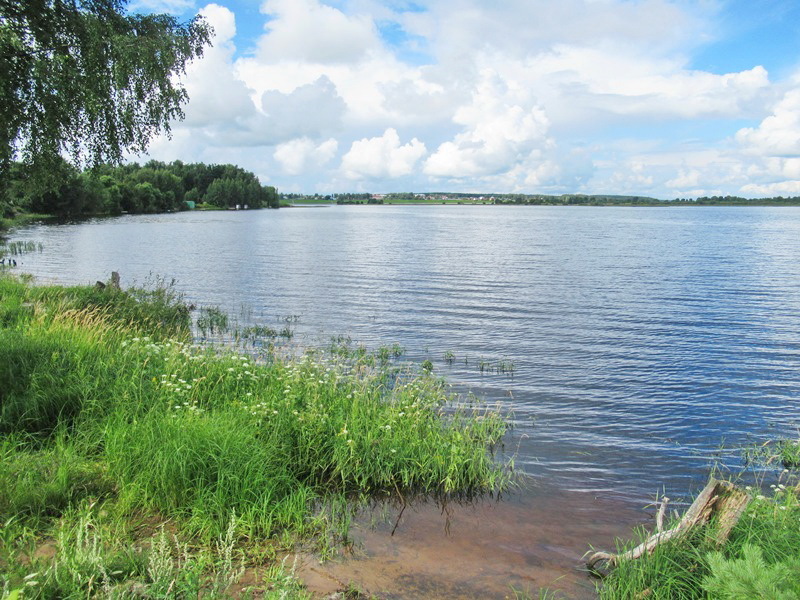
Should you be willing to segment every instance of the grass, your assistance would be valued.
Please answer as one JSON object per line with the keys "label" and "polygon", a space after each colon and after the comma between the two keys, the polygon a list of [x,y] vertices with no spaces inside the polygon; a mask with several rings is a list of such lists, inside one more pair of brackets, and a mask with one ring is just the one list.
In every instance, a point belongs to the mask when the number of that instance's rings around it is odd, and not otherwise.
{"label": "grass", "polygon": [[[605,580],[599,590],[600,598],[609,600],[638,598],[679,600],[716,598],[729,599],[800,599],[800,532],[800,487],[780,483],[772,486],[769,494],[750,489],[753,499],[723,547],[718,547],[713,540],[713,529],[705,528],[677,541],[658,546],[652,555],[646,555],[636,560],[624,562]],[[640,537],[647,537],[643,530]]]}
{"label": "grass", "polygon": [[[243,564],[303,540],[314,540],[327,552],[338,539],[346,539],[351,512],[360,502],[383,496],[480,494],[500,491],[511,483],[510,469],[494,460],[491,451],[504,435],[505,425],[497,411],[483,406],[457,408],[441,380],[418,370],[399,367],[389,360],[403,354],[400,346],[381,347],[375,354],[342,339],[327,352],[315,351],[294,359],[284,357],[264,346],[259,357],[190,344],[190,314],[171,285],[126,291],[88,287],[37,287],[6,275],[0,279],[0,522],[6,523],[0,543],[0,597],[75,597],[79,596],[220,597],[238,573],[221,547],[235,547]],[[135,535],[136,520],[170,524],[171,534]],[[54,557],[33,560],[34,548],[50,538],[57,548]],[[290,587],[298,585],[290,573],[276,567],[272,577]],[[204,313],[219,328],[220,315]]]}
{"label": "grass", "polygon": [[775,464],[779,464],[788,469],[795,469],[800,468],[800,439],[785,439],[772,440],[762,445],[745,449],[744,453],[744,459],[750,463],[769,465]]}
{"label": "grass", "polygon": [[17,215],[13,218],[0,218],[0,236],[5,234],[14,227],[22,226],[35,221],[51,221],[55,219],[52,215],[32,213],[22,213]]}

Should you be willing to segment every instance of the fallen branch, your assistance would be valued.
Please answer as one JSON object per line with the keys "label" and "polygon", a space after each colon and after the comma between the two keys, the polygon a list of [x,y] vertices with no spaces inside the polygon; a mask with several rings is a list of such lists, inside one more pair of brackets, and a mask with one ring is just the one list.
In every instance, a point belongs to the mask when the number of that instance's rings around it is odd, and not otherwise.
{"label": "fallen branch", "polygon": [[651,554],[657,546],[669,540],[678,538],[697,526],[701,526],[709,522],[713,516],[717,516],[718,528],[714,537],[716,544],[722,545],[741,516],[750,500],[749,495],[729,482],[719,481],[712,478],[697,497],[676,526],[663,532],[663,520],[668,498],[663,499],[656,518],[657,532],[635,548],[622,554],[615,554],[604,552],[596,552],[590,556],[586,563],[588,568],[597,574],[605,575],[597,566],[604,561],[609,569],[617,566],[621,561],[637,559],[645,554]]}

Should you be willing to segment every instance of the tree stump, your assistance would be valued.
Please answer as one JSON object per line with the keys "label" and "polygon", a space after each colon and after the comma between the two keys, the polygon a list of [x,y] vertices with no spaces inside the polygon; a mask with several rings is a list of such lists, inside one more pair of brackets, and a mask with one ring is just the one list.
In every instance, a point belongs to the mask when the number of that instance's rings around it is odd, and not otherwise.
{"label": "tree stump", "polygon": [[658,532],[652,535],[640,545],[629,551],[621,554],[615,554],[604,552],[596,552],[590,556],[586,563],[591,571],[600,575],[605,575],[597,566],[604,562],[610,568],[617,566],[621,561],[637,559],[645,554],[651,554],[657,546],[671,539],[677,539],[695,527],[704,525],[710,522],[712,517],[716,517],[717,530],[714,535],[714,539],[718,546],[724,544],[733,528],[736,524],[750,501],[749,495],[729,482],[721,481],[712,478],[697,497],[676,526],[666,531],[661,531],[660,525],[668,498],[665,498],[659,511],[658,522]]}

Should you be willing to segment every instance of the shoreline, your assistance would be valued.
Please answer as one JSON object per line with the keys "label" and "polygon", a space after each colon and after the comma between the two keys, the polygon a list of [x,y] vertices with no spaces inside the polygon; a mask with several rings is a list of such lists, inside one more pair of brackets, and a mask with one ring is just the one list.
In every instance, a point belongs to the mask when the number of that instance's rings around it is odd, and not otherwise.
{"label": "shoreline", "polygon": [[[266,347],[250,350],[197,347],[188,343],[188,310],[171,289],[121,291],[116,286],[33,287],[4,274],[0,278],[0,355],[7,370],[0,372],[0,385],[4,391],[0,430],[8,437],[0,448],[0,515],[6,524],[0,558],[9,575],[1,582],[13,593],[34,584],[57,595],[71,594],[72,585],[85,590],[143,586],[155,593],[161,585],[174,586],[188,566],[163,564],[168,582],[144,574],[140,562],[123,558],[133,548],[150,561],[163,561],[184,543],[198,549],[188,559],[204,575],[181,585],[231,587],[238,568],[224,556],[235,555],[242,566],[258,563],[257,557],[311,542],[320,556],[333,556],[347,539],[353,509],[385,497],[475,497],[507,488],[513,482],[508,466],[495,460],[489,451],[500,442],[506,427],[499,413],[487,406],[443,408],[454,402],[441,381],[413,367],[396,368],[390,360],[392,349],[367,354],[342,342],[327,357],[314,353],[286,360]],[[69,572],[86,550],[81,532],[93,532],[89,546],[104,550],[85,572]],[[273,560],[266,571],[293,591],[301,590],[292,572]],[[45,546],[57,540],[56,563],[49,556],[31,562],[24,540]],[[108,579],[111,572],[120,572],[119,582]],[[396,382],[388,389],[385,383],[390,375]],[[53,480],[50,474],[54,469],[63,474]],[[162,533],[168,525],[173,542]]]}

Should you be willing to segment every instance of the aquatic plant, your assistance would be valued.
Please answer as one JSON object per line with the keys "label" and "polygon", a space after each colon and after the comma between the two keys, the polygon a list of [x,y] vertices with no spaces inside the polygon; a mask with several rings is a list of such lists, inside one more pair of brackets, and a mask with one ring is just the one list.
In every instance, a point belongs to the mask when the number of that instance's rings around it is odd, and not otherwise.
{"label": "aquatic plant", "polygon": [[800,468],[800,439],[792,439],[785,438],[776,440],[770,440],[760,445],[746,448],[741,451],[746,462],[766,465],[779,464],[788,469],[793,469]]}
{"label": "aquatic plant", "polygon": [[222,311],[219,307],[213,306],[201,308],[196,324],[203,336],[224,333],[228,331],[228,315]]}
{"label": "aquatic plant", "polygon": [[41,253],[44,247],[41,242],[27,241],[16,241],[0,244],[0,259],[4,256],[16,256],[37,251]]}

